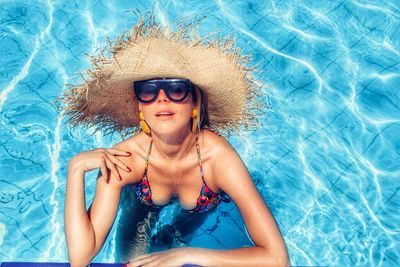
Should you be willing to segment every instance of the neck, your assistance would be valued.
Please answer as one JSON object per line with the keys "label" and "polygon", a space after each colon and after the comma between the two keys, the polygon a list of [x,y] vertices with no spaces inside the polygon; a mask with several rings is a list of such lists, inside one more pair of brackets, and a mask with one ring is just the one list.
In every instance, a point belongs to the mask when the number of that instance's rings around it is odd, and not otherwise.
{"label": "neck", "polygon": [[192,150],[195,144],[196,140],[196,135],[191,132],[189,128],[181,131],[177,133],[171,134],[162,134],[152,133],[153,145],[153,149],[156,149],[163,158],[171,160],[179,160],[185,158]]}

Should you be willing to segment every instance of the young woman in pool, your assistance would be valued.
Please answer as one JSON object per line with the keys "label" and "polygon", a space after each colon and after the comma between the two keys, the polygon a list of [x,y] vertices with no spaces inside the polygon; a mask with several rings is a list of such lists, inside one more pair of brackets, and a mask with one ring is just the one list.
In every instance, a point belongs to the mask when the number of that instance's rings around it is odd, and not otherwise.
{"label": "young woman in pool", "polygon": [[[134,203],[120,220],[117,241],[117,250],[121,257],[130,262],[127,266],[180,266],[186,264],[195,264],[205,266],[288,266],[288,257],[286,248],[278,227],[239,156],[224,138],[208,128],[229,132],[241,126],[254,125],[255,118],[253,112],[257,106],[255,94],[255,81],[244,64],[247,62],[229,40],[222,42],[206,42],[197,35],[194,26],[179,24],[177,32],[171,33],[154,22],[152,17],[139,20],[127,39],[119,38],[111,51],[112,57],[93,58],[93,69],[89,71],[91,78],[64,94],[65,109],[73,124],[81,123],[111,130],[124,131],[128,129],[142,129],[133,136],[109,149],[103,148],[80,153],[69,161],[65,212],[65,228],[69,258],[72,266],[87,266],[101,248],[116,217],[123,188],[129,188]],[[222,251],[203,248],[182,247],[157,251],[152,247],[169,241],[164,240],[169,233],[186,243],[193,232],[227,195],[238,207],[255,246]],[[151,238],[150,233],[162,208],[176,199],[181,207],[172,224],[162,229],[159,234]],[[87,212],[85,205],[84,178],[85,172],[100,168],[94,200]]]}

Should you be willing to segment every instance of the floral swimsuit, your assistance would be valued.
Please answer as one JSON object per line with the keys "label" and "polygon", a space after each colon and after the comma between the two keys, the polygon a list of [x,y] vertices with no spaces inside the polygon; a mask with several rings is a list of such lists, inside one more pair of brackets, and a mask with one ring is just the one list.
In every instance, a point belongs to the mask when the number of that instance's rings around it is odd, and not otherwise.
{"label": "floral swimsuit", "polygon": [[[220,202],[223,197],[223,193],[214,193],[207,185],[204,179],[204,176],[200,154],[200,151],[198,143],[198,139],[196,136],[196,146],[198,159],[200,170],[201,177],[203,182],[199,197],[198,198],[196,207],[187,211],[192,212],[199,212],[197,213],[207,212],[214,209]],[[147,175],[147,171],[149,163],[149,156],[151,152],[153,142],[151,141],[148,152],[146,156],[146,162],[144,174],[140,182],[134,184],[134,190],[139,201],[144,204],[149,206],[162,208],[162,206],[157,205],[153,203],[151,194],[151,190]]]}

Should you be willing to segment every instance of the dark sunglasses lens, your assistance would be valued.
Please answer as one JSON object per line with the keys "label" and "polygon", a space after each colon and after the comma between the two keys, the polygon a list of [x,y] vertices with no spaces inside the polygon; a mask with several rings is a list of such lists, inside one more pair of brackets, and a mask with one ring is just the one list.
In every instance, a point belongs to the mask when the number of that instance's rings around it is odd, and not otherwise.
{"label": "dark sunglasses lens", "polygon": [[153,100],[156,98],[157,90],[157,86],[156,84],[148,83],[140,83],[142,84],[138,84],[135,89],[137,93],[137,96],[140,101],[148,102]]}
{"label": "dark sunglasses lens", "polygon": [[186,83],[184,82],[172,82],[174,83],[169,83],[167,87],[167,93],[169,98],[174,101],[181,101],[185,99],[188,93],[188,87]]}

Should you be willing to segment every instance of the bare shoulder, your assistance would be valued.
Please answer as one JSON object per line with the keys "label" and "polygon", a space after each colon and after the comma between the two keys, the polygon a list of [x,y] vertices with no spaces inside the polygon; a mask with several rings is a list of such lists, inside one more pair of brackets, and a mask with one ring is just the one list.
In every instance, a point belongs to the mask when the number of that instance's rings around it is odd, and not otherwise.
{"label": "bare shoulder", "polygon": [[239,156],[234,149],[226,139],[226,138],[214,132],[207,129],[203,129],[201,133],[199,140],[199,144],[201,148],[201,154],[203,162],[209,165],[212,171],[210,176],[208,176],[213,178],[213,183],[216,187],[225,191],[223,178],[228,175],[226,172],[229,166],[238,162],[238,158],[241,166],[242,166]]}
{"label": "bare shoulder", "polygon": [[213,158],[219,154],[224,153],[234,152],[234,151],[232,147],[227,140],[223,136],[216,132],[207,129],[203,129],[200,136],[199,140],[201,146],[204,146],[207,151]]}
{"label": "bare shoulder", "polygon": [[213,175],[215,179],[216,184],[219,188],[227,193],[229,192],[232,194],[235,189],[235,185],[251,184],[252,180],[244,163],[240,156],[227,140],[222,136],[220,136],[211,131],[205,130],[203,133],[207,149],[208,147],[209,156],[211,159],[211,164],[213,171]]}
{"label": "bare shoulder", "polygon": [[120,173],[123,179],[128,183],[136,182],[140,180],[144,171],[145,159],[146,154],[148,146],[150,142],[150,138],[144,133],[141,132],[133,136],[114,145],[113,148],[132,153],[130,157],[118,157],[128,167],[133,171],[129,172],[121,171]]}
{"label": "bare shoulder", "polygon": [[150,139],[150,138],[141,132],[137,134],[136,134],[131,137],[116,144],[112,147],[119,149],[128,151],[132,153],[133,154],[140,154],[144,152],[146,152],[144,148],[144,144],[148,141],[149,143]]}

